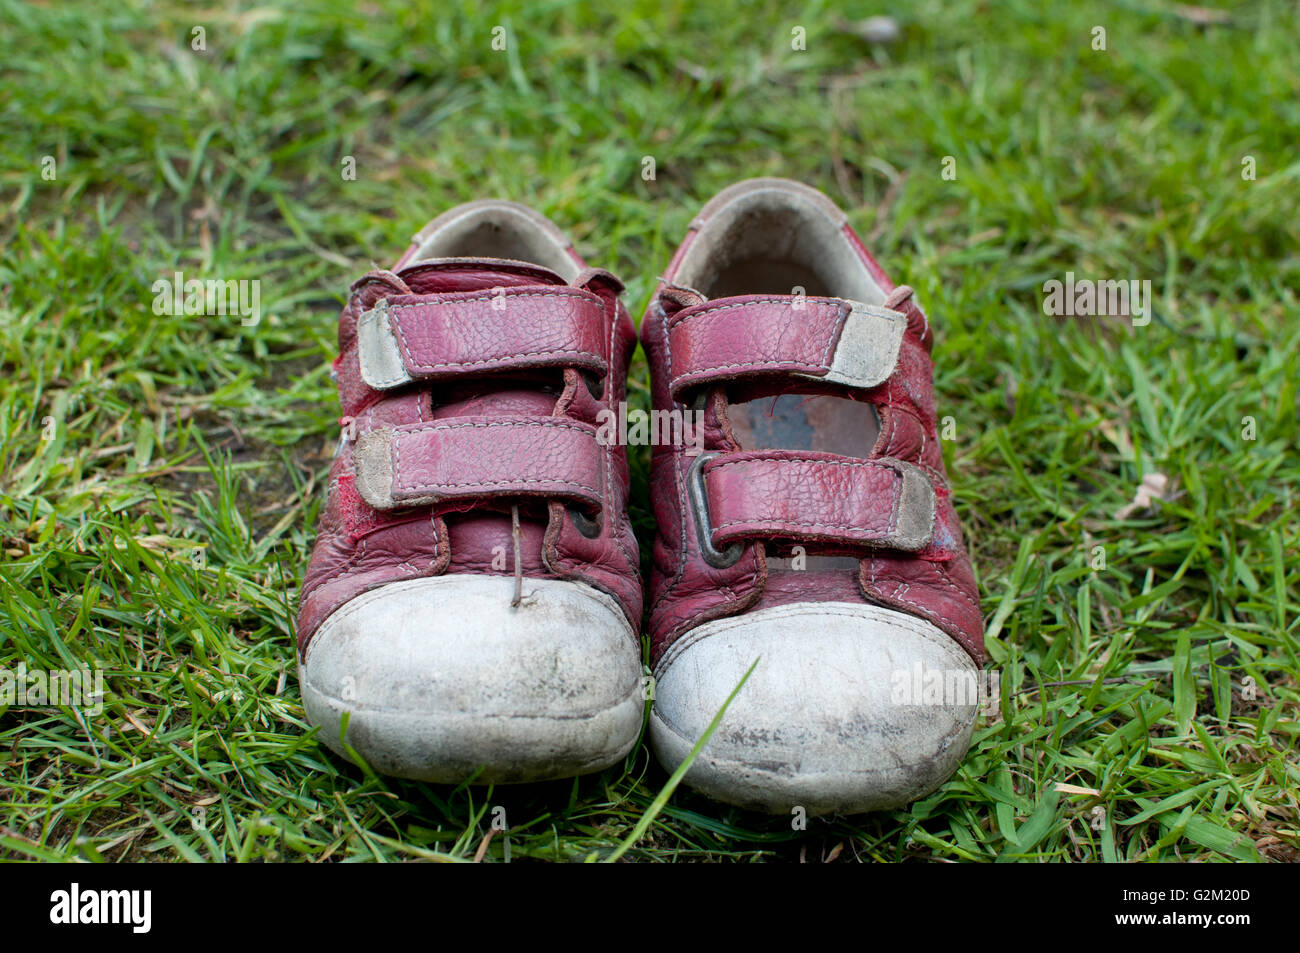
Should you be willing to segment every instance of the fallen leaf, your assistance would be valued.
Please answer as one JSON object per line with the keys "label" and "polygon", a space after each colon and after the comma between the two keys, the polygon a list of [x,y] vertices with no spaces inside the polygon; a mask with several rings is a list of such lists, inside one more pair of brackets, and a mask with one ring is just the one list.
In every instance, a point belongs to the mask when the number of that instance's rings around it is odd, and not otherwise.
{"label": "fallen leaf", "polygon": [[1144,476],[1134,495],[1133,501],[1123,507],[1114,514],[1114,518],[1118,520],[1127,519],[1135,514],[1152,510],[1157,500],[1167,500],[1170,481],[1165,474],[1158,472],[1150,472]]}

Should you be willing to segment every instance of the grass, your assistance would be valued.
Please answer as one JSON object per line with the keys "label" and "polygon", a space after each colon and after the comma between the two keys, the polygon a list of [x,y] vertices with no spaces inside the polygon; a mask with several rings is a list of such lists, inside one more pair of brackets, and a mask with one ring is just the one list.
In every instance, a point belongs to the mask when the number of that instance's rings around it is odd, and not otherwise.
{"label": "grass", "polygon": [[[172,1],[0,3],[0,363],[0,670],[102,667],[107,693],[98,716],[69,707],[0,707],[0,858],[103,860],[582,860],[622,854],[625,860],[1300,860],[1297,455],[1300,79],[1295,6],[1281,2],[1229,3],[1230,22],[1205,27],[1165,0],[1061,5],[925,0],[903,12],[875,3],[721,6],[635,0],[608,14],[561,3],[264,2],[196,11]],[[587,258],[624,276],[637,315],[699,203],[734,179],[766,173],[808,180],[840,202],[895,279],[915,285],[938,330],[936,383],[941,414],[953,418],[944,451],[974,559],[1002,693],[1000,716],[981,722],[965,766],[934,795],[897,812],[793,824],[727,809],[680,788],[645,822],[667,777],[642,746],[604,775],[527,788],[446,788],[369,776],[329,755],[306,728],[293,672],[292,617],[337,429],[329,365],[341,295],[371,261],[390,262],[424,221],[454,202],[495,194],[534,204],[573,233]],[[1041,284],[1066,274],[1153,281],[1154,321],[1045,318]],[[261,281],[263,321],[153,314],[151,282],[174,273]],[[881,47],[843,30],[842,21],[890,11],[901,18],[901,40]],[[645,448],[634,451],[637,535],[650,540]],[[1151,473],[1168,477],[1167,501],[1117,517]],[[633,398],[646,403],[646,364],[636,359]],[[806,51],[791,49],[793,27],[806,30]],[[1106,28],[1106,51],[1093,50],[1093,27]],[[498,24],[509,49],[491,49]]]}

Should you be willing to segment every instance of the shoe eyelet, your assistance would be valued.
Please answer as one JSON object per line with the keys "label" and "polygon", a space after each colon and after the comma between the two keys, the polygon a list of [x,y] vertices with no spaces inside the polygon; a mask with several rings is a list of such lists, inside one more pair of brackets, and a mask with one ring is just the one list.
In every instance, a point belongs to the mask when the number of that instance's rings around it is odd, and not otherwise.
{"label": "shoe eyelet", "polygon": [[724,550],[717,550],[712,543],[712,527],[708,512],[707,496],[705,491],[702,468],[705,463],[719,455],[718,453],[700,454],[692,464],[688,472],[687,481],[690,503],[694,516],[697,535],[701,554],[707,564],[716,568],[725,569],[735,565],[744,553],[745,548],[743,544],[738,542],[730,545]]}

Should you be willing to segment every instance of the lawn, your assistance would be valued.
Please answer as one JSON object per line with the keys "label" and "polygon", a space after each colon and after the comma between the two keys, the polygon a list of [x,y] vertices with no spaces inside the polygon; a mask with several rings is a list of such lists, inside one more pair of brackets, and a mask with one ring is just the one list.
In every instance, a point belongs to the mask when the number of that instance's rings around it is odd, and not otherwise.
{"label": "lawn", "polygon": [[[239,4],[0,2],[0,671],[96,668],[105,676],[102,710],[0,703],[0,858],[44,860],[942,860],[1300,860],[1300,547],[1297,385],[1300,380],[1300,18],[1290,2],[1227,3],[1221,17],[1161,0],[1046,5],[1034,1],[713,5],[635,0],[602,13],[575,4],[278,0]],[[372,261],[389,265],[425,221],[455,202],[495,195],[533,204],[571,232],[586,258],[623,276],[636,317],[700,203],[736,178],[781,174],[817,185],[839,203],[894,279],[914,285],[937,330],[936,383],[948,469],[976,568],[1001,707],[980,722],[965,766],[934,795],[897,812],[795,823],[724,808],[681,788],[657,805],[668,778],[642,745],[620,767],[575,781],[516,788],[442,787],[370,776],[330,755],[306,727],[293,668],[293,614],[338,429],[329,365],[342,296]],[[261,320],[155,313],[153,283],[175,274],[260,282]],[[1152,282],[1152,318],[1046,316],[1043,284],[1067,276]],[[651,541],[645,447],[632,449],[638,538]],[[897,17],[898,39],[876,43],[854,25],[877,13]],[[638,353],[629,383],[634,404],[648,406],[646,363]]]}

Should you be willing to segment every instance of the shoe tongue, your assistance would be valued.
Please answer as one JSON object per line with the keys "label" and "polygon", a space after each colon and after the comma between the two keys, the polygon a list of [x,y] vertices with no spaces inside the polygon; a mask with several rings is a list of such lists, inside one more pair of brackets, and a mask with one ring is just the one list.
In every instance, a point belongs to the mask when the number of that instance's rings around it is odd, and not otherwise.
{"label": "shoe tongue", "polygon": [[544,267],[526,262],[504,259],[480,258],[443,258],[420,261],[406,266],[396,273],[415,294],[432,294],[529,285],[565,285],[564,278]]}

